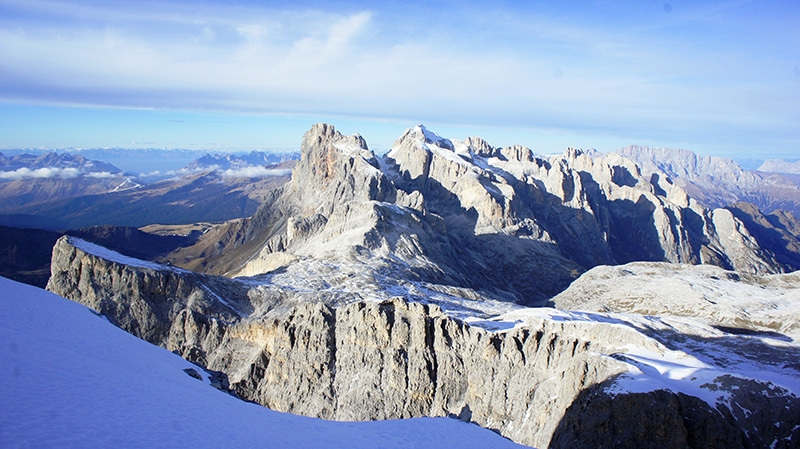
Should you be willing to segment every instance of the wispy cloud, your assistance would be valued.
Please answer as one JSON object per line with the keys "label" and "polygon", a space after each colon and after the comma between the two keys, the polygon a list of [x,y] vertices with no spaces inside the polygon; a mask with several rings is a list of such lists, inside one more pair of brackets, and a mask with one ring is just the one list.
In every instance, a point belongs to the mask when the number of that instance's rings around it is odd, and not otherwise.
{"label": "wispy cloud", "polygon": [[108,172],[88,172],[83,174],[85,177],[97,179],[106,179],[118,177],[120,176],[119,174],[115,174]]}
{"label": "wispy cloud", "polygon": [[[531,126],[581,130],[602,129],[617,135],[696,138],[711,134],[729,142],[753,135],[778,135],[785,140],[798,137],[795,123],[800,122],[799,51],[782,40],[800,41],[790,24],[794,7],[786,15],[734,1],[693,7],[674,5],[668,12],[660,5],[605,4],[586,11],[541,6],[512,9],[491,3],[437,11],[435,5],[421,4],[397,10],[376,3],[371,10],[343,7],[336,11],[296,7],[229,6],[206,2],[123,3],[113,6],[89,2],[0,0],[0,99],[62,104],[269,113],[333,114],[503,126]],[[740,21],[746,15],[769,23]]]}
{"label": "wispy cloud", "polygon": [[211,165],[191,169],[187,168],[183,168],[176,170],[171,170],[163,172],[159,171],[155,171],[148,173],[140,173],[138,178],[163,178],[178,177],[200,173],[209,172],[215,172],[224,178],[263,178],[277,176],[287,176],[291,174],[291,169],[280,169],[268,168],[264,166],[248,166],[239,168],[223,170],[219,165]]}
{"label": "wispy cloud", "polygon": [[238,169],[230,169],[222,171],[221,173],[224,178],[261,178],[277,176],[286,176],[290,175],[292,171],[289,169],[271,169],[261,166],[251,166]]}

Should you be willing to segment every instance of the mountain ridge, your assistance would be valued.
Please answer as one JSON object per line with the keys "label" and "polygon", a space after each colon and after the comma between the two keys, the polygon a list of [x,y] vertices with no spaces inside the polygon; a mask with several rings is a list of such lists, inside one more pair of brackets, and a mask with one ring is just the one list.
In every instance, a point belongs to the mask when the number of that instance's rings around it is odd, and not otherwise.
{"label": "mountain ridge", "polygon": [[[295,168],[291,181],[270,195],[255,214],[221,233],[237,237],[222,251],[204,255],[205,270],[212,274],[255,275],[313,260],[340,260],[400,271],[395,275],[491,292],[497,297],[532,304],[554,295],[585,270],[600,264],[616,264],[639,260],[718,264],[725,268],[757,273],[781,272],[788,269],[767,246],[763,248],[740,219],[727,209],[706,210],[665,176],[645,177],[635,163],[617,154],[593,156],[571,148],[562,155],[543,158],[524,147],[494,148],[481,138],[471,138],[463,142],[443,138],[421,126],[407,130],[383,158],[372,153],[361,136],[343,136],[331,125],[317,124],[303,138],[301,159]],[[165,259],[181,266],[192,250],[183,248],[182,255]],[[209,249],[218,232],[197,243]]]}
{"label": "mountain ridge", "polygon": [[278,410],[340,420],[365,420],[423,416],[455,416],[495,430],[515,441],[540,447],[558,448],[601,444],[650,445],[684,447],[691,441],[704,447],[789,447],[800,424],[799,368],[780,363],[795,356],[797,348],[766,334],[727,333],[696,319],[675,319],[604,313],[568,312],[545,308],[519,308],[494,317],[456,319],[437,305],[400,298],[363,300],[343,291],[336,296],[304,295],[295,283],[284,287],[262,278],[227,279],[194,274],[177,268],[131,259],[71,237],[63,237],[53,250],[53,274],[47,289],[92,308],[131,333],[227,376],[230,385],[240,396]]}
{"label": "mountain ridge", "polygon": [[714,208],[726,207],[734,203],[744,201],[754,204],[765,213],[783,210],[793,213],[795,217],[800,216],[800,179],[789,174],[781,173],[777,170],[773,173],[756,170],[746,170],[730,158],[714,156],[701,156],[687,150],[647,147],[631,145],[616,152],[634,160],[648,176],[664,174],[686,190],[688,194],[707,207]]}

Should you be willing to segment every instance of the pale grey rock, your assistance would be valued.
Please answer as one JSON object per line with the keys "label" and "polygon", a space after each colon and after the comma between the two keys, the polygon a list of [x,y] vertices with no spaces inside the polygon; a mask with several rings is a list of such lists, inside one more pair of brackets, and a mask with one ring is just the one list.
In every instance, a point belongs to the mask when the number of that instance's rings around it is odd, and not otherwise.
{"label": "pale grey rock", "polygon": [[726,207],[735,217],[745,225],[751,235],[761,248],[768,250],[774,255],[776,261],[784,265],[786,273],[800,269],[800,221],[791,212],[781,211],[776,211],[770,214],[763,214],[754,204],[739,202]]}
{"label": "pale grey rock", "polygon": [[228,276],[258,276],[282,272],[300,272],[323,281],[312,266],[317,262],[338,267],[346,275],[364,279],[364,298],[372,295],[369,285],[379,279],[408,280],[480,292],[481,296],[528,305],[539,304],[566,288],[573,279],[594,266],[641,261],[710,264],[749,273],[773,273],[794,269],[783,260],[793,260],[791,244],[776,253],[751,233],[738,214],[703,208],[665,174],[644,174],[632,160],[617,154],[604,155],[570,148],[561,155],[543,158],[520,146],[498,149],[476,136],[461,142],[442,138],[421,125],[407,130],[384,158],[374,155],[360,136],[345,136],[326,124],[314,125],[303,137],[301,158],[289,183],[270,194],[253,217],[212,230],[191,249],[180,250],[198,256],[203,262],[190,259],[191,268]]}
{"label": "pale grey rock", "polygon": [[[237,320],[239,316],[253,311],[245,286],[228,279],[197,274],[164,266],[160,269],[133,267],[88,253],[70,243],[71,237],[63,236],[54,245],[50,279],[46,288],[64,297],[81,303],[99,312],[123,329],[145,340],[162,345],[167,341],[177,341],[169,349],[177,349],[184,357],[196,352],[192,358],[202,361],[204,352],[220,340],[225,327],[220,323]],[[225,303],[218,299],[220,294],[227,298]]]}
{"label": "pale grey rock", "polygon": [[[624,325],[618,318],[607,317],[599,322],[564,320],[526,308],[506,316],[517,325],[497,333],[451,318],[438,307],[397,298],[381,301],[363,301],[341,292],[337,298],[303,297],[302,291],[264,288],[267,281],[222,279],[156,265],[126,265],[111,258],[77,249],[66,237],[54,247],[53,274],[48,289],[94,308],[136,335],[174,351],[212,371],[223,372],[231,389],[241,397],[278,410],[338,420],[388,419],[421,416],[453,416],[496,430],[517,442],[540,447],[564,447],[565,441],[580,445],[640,442],[645,447],[686,447],[686,442],[700,442],[708,447],[727,447],[740,436],[746,447],[761,447],[763,443],[790,441],[800,404],[796,397],[768,383],[750,383],[737,376],[724,377],[704,388],[738,392],[733,405],[711,406],[675,392],[627,393],[613,388],[619,378],[635,368],[623,355],[634,347],[655,354],[668,352],[669,335],[648,324],[658,339],[642,331],[642,324]],[[770,282],[796,282],[789,274]],[[651,432],[639,432],[637,425],[650,426]],[[746,432],[764,431],[756,438]]]}
{"label": "pale grey rock", "polygon": [[[711,211],[700,206],[664,174],[644,176],[634,161],[616,154],[601,155],[570,148],[562,155],[546,159],[534,157],[530,151],[521,147],[496,150],[481,139],[470,138],[463,142],[444,139],[421,126],[407,130],[398,140],[386,157],[386,163],[396,175],[392,179],[400,191],[419,192],[426,198],[426,210],[459,224],[475,235],[493,235],[502,234],[528,238],[553,245],[564,255],[586,268],[601,264],[623,263],[638,260],[715,264],[747,272],[777,272],[783,269],[770,254],[759,249],[741,222],[724,212]],[[726,232],[717,232],[718,223]]]}
{"label": "pale grey rock", "polygon": [[783,159],[766,159],[757,170],[763,172],[777,173],[800,174],[800,160],[791,161],[787,161]]}
{"label": "pale grey rock", "polygon": [[552,299],[553,305],[559,309],[603,312],[632,313],[648,316],[672,316],[693,317],[715,326],[768,333],[777,333],[800,341],[800,272],[762,276],[756,276],[724,270],[716,266],[637,262],[618,266],[599,266],[585,273],[567,289]]}
{"label": "pale grey rock", "polygon": [[754,204],[766,214],[779,210],[791,211],[795,216],[800,216],[800,178],[792,174],[792,165],[768,161],[757,171],[744,169],[736,162],[728,158],[713,156],[701,156],[687,150],[633,146],[629,146],[616,152],[633,160],[639,165],[646,176],[665,176],[681,187],[693,198],[705,207],[712,208],[719,208],[743,201]]}

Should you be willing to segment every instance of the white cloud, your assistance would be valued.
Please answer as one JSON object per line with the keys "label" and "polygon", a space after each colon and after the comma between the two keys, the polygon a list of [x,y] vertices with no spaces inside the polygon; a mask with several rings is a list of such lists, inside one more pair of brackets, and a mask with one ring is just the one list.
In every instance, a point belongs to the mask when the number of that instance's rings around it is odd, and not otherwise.
{"label": "white cloud", "polygon": [[222,172],[222,176],[228,178],[259,178],[275,176],[287,176],[291,174],[291,169],[269,169],[263,166],[251,166],[239,169],[229,169]]}
{"label": "white cloud", "polygon": [[27,179],[40,179],[51,178],[72,179],[81,175],[82,173],[79,169],[73,168],[68,168],[46,167],[33,170],[24,167],[13,171],[0,171],[0,179],[12,180]]}
{"label": "white cloud", "polygon": [[118,176],[120,175],[109,173],[111,172],[89,172],[84,174],[85,177],[99,179],[104,179],[113,178]]}

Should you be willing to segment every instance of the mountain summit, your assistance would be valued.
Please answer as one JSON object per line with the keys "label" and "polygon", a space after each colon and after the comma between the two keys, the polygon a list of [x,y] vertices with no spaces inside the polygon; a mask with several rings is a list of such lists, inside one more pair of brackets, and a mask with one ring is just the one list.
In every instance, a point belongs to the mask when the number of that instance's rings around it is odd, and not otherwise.
{"label": "mountain summit", "polygon": [[316,260],[337,263],[372,272],[381,271],[396,279],[414,279],[484,292],[497,299],[533,305],[561,291],[582,272],[598,265],[611,265],[641,260],[713,265],[749,273],[775,273],[793,269],[777,261],[769,248],[762,247],[741,220],[728,210],[704,208],[665,175],[644,176],[636,163],[618,154],[600,155],[569,148],[561,155],[544,158],[521,146],[496,148],[477,136],[462,141],[446,139],[420,125],[405,131],[383,158],[374,154],[360,135],[344,136],[328,124],[316,124],[302,137],[301,157],[290,182],[270,195],[252,218],[236,224],[235,241],[207,259],[207,272],[228,275],[256,275],[277,270],[292,270]]}

